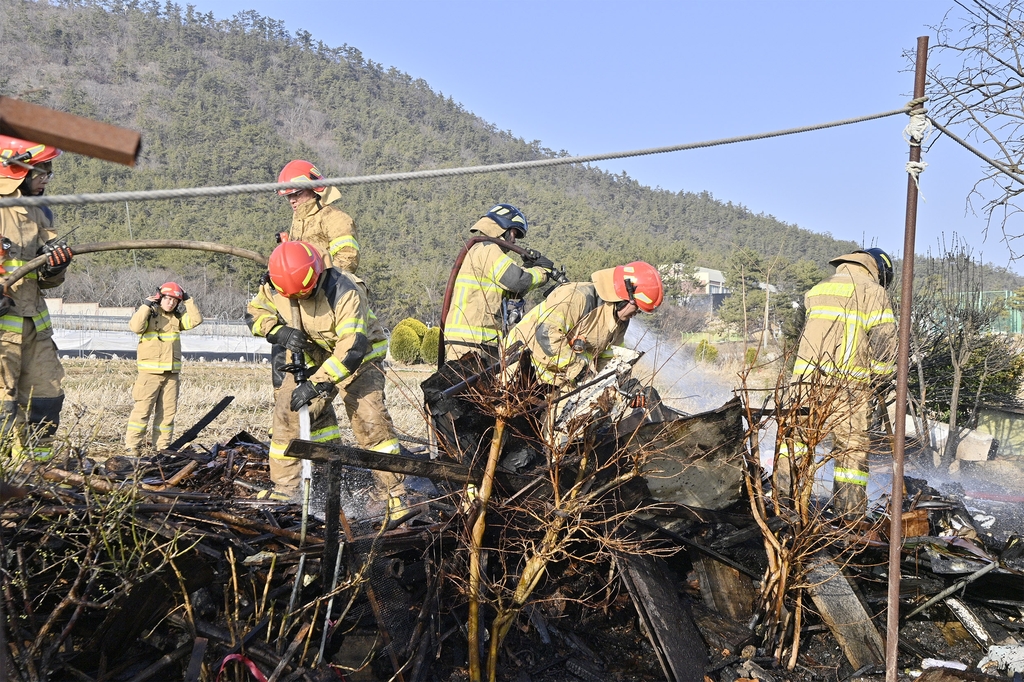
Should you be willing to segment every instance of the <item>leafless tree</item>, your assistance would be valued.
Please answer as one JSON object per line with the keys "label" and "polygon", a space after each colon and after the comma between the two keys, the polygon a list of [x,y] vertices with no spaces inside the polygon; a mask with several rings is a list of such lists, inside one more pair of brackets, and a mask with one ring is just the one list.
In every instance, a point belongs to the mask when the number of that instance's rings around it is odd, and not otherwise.
{"label": "leafless tree", "polygon": [[993,163],[981,162],[980,176],[967,197],[968,208],[973,211],[978,207],[992,225],[998,225],[1014,257],[1020,256],[1018,240],[1024,235],[1024,229],[1015,218],[1024,208],[1018,201],[1024,190],[1024,34],[1024,1],[989,2],[985,0],[956,0],[956,6],[935,29],[937,39],[929,54],[930,71],[929,114],[933,119],[985,153]]}

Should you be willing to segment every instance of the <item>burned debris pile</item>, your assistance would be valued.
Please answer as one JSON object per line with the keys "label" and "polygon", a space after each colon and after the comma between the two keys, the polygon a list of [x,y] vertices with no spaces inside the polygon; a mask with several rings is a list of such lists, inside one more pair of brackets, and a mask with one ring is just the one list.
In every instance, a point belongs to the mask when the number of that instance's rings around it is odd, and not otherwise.
{"label": "burned debris pile", "polygon": [[[474,417],[480,448],[466,459],[381,455],[343,446],[294,441],[288,454],[312,459],[322,481],[307,516],[299,504],[257,500],[254,492],[267,486],[266,447],[243,432],[227,443],[135,460],[113,457],[100,464],[83,457],[37,469],[25,483],[29,496],[9,499],[0,508],[7,675],[15,680],[467,680],[474,646],[481,677],[499,680],[764,680],[881,678],[886,599],[885,524],[848,527],[821,510],[813,538],[793,539],[798,524],[750,497],[771,493],[749,452],[740,401],[700,415],[684,415],[654,402],[643,409],[627,409],[609,430],[588,421],[555,449],[540,420],[509,416],[504,439],[494,438],[503,413],[483,403]],[[947,675],[1006,675],[1021,670],[1024,546],[1021,535],[989,536],[960,500],[908,477],[901,599],[900,669],[959,664],[970,672],[947,671]],[[367,513],[354,500],[367,465],[431,480],[431,494],[401,519]],[[482,504],[492,444],[516,457],[495,468],[488,503]],[[790,558],[798,570],[773,565],[772,543],[805,549]],[[485,511],[484,533],[475,540],[472,532]]]}

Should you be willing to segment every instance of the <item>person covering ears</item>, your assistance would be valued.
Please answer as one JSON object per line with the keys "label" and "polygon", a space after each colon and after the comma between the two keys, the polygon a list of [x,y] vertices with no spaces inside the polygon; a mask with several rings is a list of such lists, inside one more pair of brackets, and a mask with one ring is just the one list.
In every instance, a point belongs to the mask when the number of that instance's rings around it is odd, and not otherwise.
{"label": "person covering ears", "polygon": [[[297,366],[286,375],[275,397],[270,458],[271,477],[276,495],[293,498],[298,496],[301,472],[300,460],[284,456],[289,442],[299,436],[298,411],[308,405],[311,425],[311,439],[316,442],[338,441],[340,434],[332,402],[339,391],[360,449],[397,454],[400,450],[393,424],[385,405],[383,359],[387,350],[387,337],[369,306],[366,288],[360,279],[339,269],[325,267],[319,249],[303,241],[288,241],[277,246],[269,260],[270,281],[261,287],[247,309],[247,319],[254,334],[288,347]],[[381,502],[404,495],[403,476],[374,471],[377,488],[372,494]]]}
{"label": "person covering ears", "polygon": [[[12,439],[11,453],[45,461],[53,457],[53,436],[59,424],[64,395],[62,384],[64,373],[52,336],[51,321],[42,291],[63,284],[66,269],[73,258],[73,252],[52,228],[52,215],[38,207],[2,207],[0,211],[0,274],[7,273],[27,263],[38,255],[47,254],[47,260],[42,266],[9,286],[0,299],[0,440]],[[52,161],[63,152],[54,147],[0,134],[0,198],[17,197],[32,186],[31,181],[48,175],[52,169]]]}
{"label": "person covering ears", "polygon": [[138,456],[147,440],[146,435],[151,414],[153,418],[153,435],[150,441],[157,450],[166,449],[172,441],[179,390],[179,376],[182,364],[180,333],[197,327],[204,319],[195,301],[176,282],[166,282],[152,295],[144,299],[129,321],[129,329],[139,335],[137,354],[138,376],[132,390],[134,405],[128,420],[125,437],[125,448],[131,455]]}

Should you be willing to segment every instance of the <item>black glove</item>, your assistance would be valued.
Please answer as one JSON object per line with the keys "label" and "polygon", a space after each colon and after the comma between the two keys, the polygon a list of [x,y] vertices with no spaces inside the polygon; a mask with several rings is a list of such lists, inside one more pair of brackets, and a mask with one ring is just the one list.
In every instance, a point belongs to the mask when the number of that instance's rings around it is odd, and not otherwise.
{"label": "black glove", "polygon": [[190,299],[190,297],[183,289],[182,291],[182,296],[181,300],[182,302],[186,301]]}
{"label": "black glove", "polygon": [[547,271],[550,271],[554,269],[554,262],[550,259],[542,255],[538,255],[536,258],[532,259],[528,265],[527,262],[524,258],[524,265],[529,268],[535,267],[539,267]]}
{"label": "black glove", "polygon": [[305,381],[297,386],[292,392],[290,402],[290,410],[297,413],[302,407],[310,404],[316,397],[326,395],[330,390],[333,385],[329,382],[314,383]]}
{"label": "black glove", "polygon": [[258,280],[258,285],[261,286],[270,283],[270,277],[269,270],[262,272]]}
{"label": "black glove", "polygon": [[39,255],[47,255],[46,265],[42,267],[44,277],[56,274],[64,270],[70,263],[74,254],[64,239],[58,238],[49,241],[40,248]]}
{"label": "black glove", "polygon": [[160,297],[159,293],[154,295],[143,299],[143,304],[149,307],[155,311],[159,307],[160,301]]}
{"label": "black glove", "polygon": [[9,313],[12,307],[14,307],[14,302],[12,298],[5,295],[0,297],[0,316],[3,316]]}
{"label": "black glove", "polygon": [[297,329],[286,326],[281,326],[267,334],[267,338],[271,343],[285,346],[287,349],[297,353],[305,353],[313,350],[315,346],[305,333]]}

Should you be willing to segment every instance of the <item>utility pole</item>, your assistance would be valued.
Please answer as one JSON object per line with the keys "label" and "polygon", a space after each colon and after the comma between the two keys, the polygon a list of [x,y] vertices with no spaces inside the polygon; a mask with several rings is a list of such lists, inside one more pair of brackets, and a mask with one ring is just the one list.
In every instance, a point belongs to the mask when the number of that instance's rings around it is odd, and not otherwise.
{"label": "utility pole", "polygon": [[[886,682],[896,682],[900,612],[899,598],[901,577],[902,523],[904,460],[910,355],[911,305],[913,298],[913,278],[918,199],[918,189],[916,177],[908,172],[905,229],[901,278],[900,312],[898,330],[895,421],[894,425],[893,470],[892,489],[890,499],[890,534],[888,564],[887,634],[886,639]],[[922,36],[917,39],[914,100],[919,101],[925,94],[928,36]],[[912,165],[921,161],[921,140],[912,140],[909,157]],[[911,114],[920,113],[924,106],[921,102]]]}

